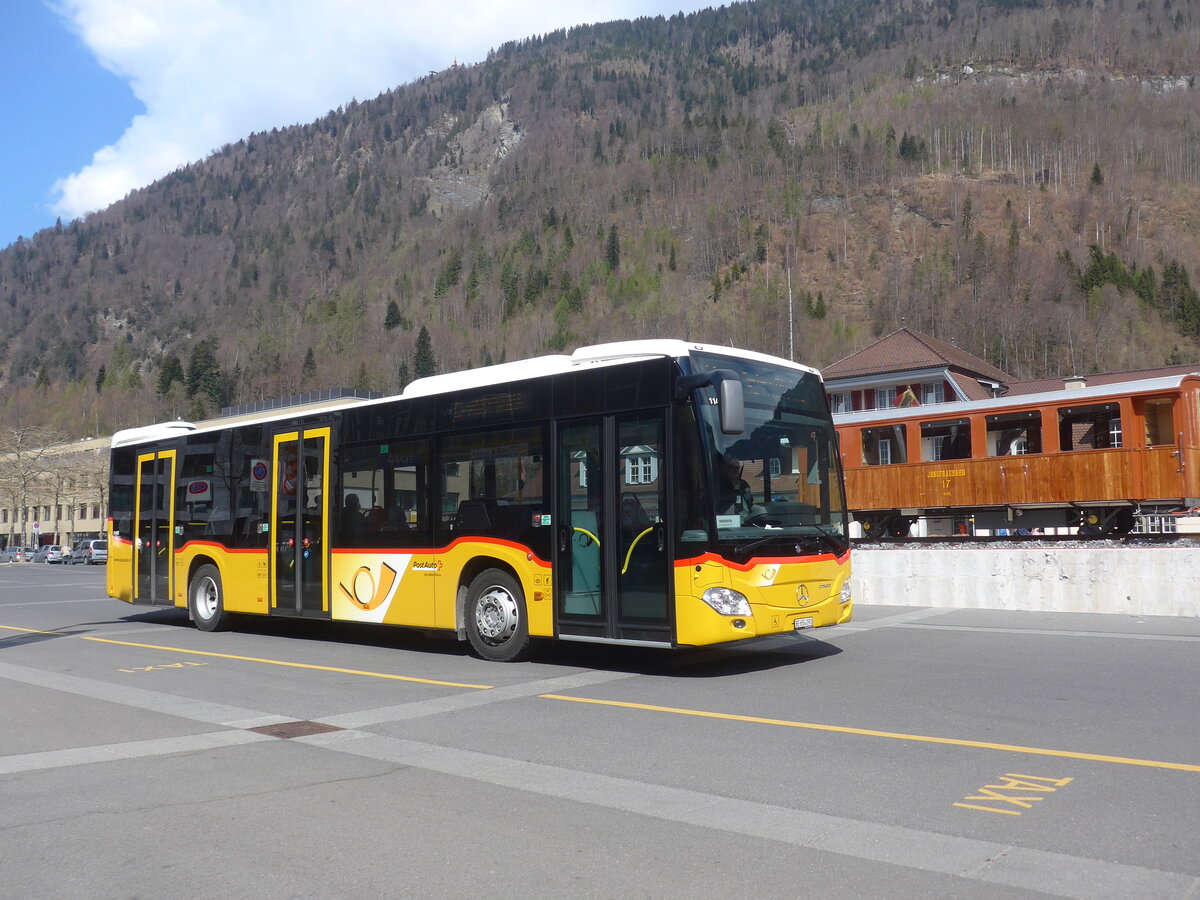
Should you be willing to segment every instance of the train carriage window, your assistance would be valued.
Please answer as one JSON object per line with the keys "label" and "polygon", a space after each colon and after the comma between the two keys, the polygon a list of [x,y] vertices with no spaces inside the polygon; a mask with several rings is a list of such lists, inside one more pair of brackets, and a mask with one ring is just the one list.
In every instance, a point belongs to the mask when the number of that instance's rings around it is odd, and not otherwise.
{"label": "train carriage window", "polygon": [[1172,400],[1168,398],[1146,400],[1144,413],[1145,421],[1145,436],[1147,446],[1174,444],[1176,440],[1176,435],[1173,420]]}
{"label": "train carriage window", "polygon": [[1067,407],[1058,409],[1060,446],[1063,451],[1069,451],[1118,448],[1122,446],[1122,428],[1119,404],[1110,403],[1078,407]]}
{"label": "train carriage window", "polygon": [[907,462],[906,443],[907,426],[903,424],[896,425],[865,428],[862,432],[862,462],[864,466],[887,465]]}
{"label": "train carriage window", "polygon": [[1038,453],[1042,452],[1041,425],[1041,411],[1027,411],[986,416],[987,438],[987,456],[1008,456]]}
{"label": "train carriage window", "polygon": [[968,419],[953,420],[921,423],[921,444],[923,461],[933,461],[955,459],[966,459],[971,457],[970,423]]}

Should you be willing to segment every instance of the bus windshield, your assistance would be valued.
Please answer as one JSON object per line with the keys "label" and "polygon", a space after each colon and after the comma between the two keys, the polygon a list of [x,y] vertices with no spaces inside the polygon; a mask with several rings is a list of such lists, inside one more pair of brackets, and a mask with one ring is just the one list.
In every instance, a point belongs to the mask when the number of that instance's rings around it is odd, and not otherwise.
{"label": "bus windshield", "polygon": [[[846,548],[847,521],[835,432],[821,380],[817,375],[759,361],[696,353],[692,355],[694,373],[729,368],[741,377],[745,401],[745,431],[739,435],[722,434],[717,405],[702,404],[705,452],[709,461],[710,494],[718,539],[740,542],[808,537],[828,551]],[[805,546],[795,552],[812,552],[817,548]]]}

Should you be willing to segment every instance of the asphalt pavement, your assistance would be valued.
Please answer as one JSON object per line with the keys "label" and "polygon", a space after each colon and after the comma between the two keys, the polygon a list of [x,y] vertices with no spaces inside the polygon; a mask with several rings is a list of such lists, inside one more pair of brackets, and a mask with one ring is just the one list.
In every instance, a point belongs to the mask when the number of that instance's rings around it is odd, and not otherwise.
{"label": "asphalt pavement", "polygon": [[0,565],[0,896],[16,898],[353,897],[957,897],[1200,898],[1200,619],[896,607],[858,607],[850,625],[740,645],[674,653],[567,643],[543,644],[527,664],[487,664],[454,640],[401,630],[278,619],[240,620],[231,632],[199,633],[182,610],[130,606],[104,596],[103,569],[21,563]]}

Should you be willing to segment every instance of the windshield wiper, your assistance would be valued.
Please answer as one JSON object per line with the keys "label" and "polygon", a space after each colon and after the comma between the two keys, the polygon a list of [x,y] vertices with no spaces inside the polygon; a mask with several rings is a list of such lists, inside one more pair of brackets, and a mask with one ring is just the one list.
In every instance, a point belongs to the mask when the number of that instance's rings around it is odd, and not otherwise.
{"label": "windshield wiper", "polygon": [[739,544],[734,547],[734,552],[738,555],[747,554],[751,551],[770,542],[782,540],[794,541],[795,535],[774,535],[755,540],[745,544]]}
{"label": "windshield wiper", "polygon": [[832,534],[826,531],[822,528],[818,527],[815,535],[808,535],[811,537],[818,537],[832,548],[839,553],[844,552],[849,545],[847,541],[839,535]]}
{"label": "windshield wiper", "polygon": [[815,532],[804,534],[785,534],[771,535],[742,544],[734,546],[734,553],[738,555],[748,554],[759,547],[772,542],[782,540],[794,544],[797,553],[801,552],[801,544],[811,545],[815,540],[818,544],[826,545],[839,554],[845,551],[847,544],[836,536],[818,528]]}

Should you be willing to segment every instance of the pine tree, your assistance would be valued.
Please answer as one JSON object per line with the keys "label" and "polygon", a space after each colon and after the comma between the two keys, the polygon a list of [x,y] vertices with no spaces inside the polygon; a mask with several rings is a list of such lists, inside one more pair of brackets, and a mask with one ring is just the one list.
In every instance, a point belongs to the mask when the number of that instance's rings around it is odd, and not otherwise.
{"label": "pine tree", "polygon": [[156,386],[156,391],[159,396],[165,396],[175,382],[184,383],[185,375],[181,362],[175,354],[168,354],[163,360]]}
{"label": "pine tree", "polygon": [[620,262],[620,245],[617,228],[614,223],[609,230],[605,250],[605,258],[610,271],[614,272],[619,268]]}
{"label": "pine tree", "polygon": [[101,392],[107,376],[107,371],[105,365],[102,364],[99,369],[96,380],[95,385],[97,393]]}
{"label": "pine tree", "polygon": [[395,300],[389,300],[386,310],[384,325],[386,330],[390,331],[399,326],[402,322],[402,318],[399,307]]}
{"label": "pine tree", "polygon": [[827,308],[823,293],[819,291],[814,305],[812,314],[814,318],[821,320],[825,318],[827,314]]}
{"label": "pine tree", "polygon": [[431,338],[427,329],[423,324],[416,339],[414,357],[414,378],[422,378],[437,374],[437,361],[432,349]]}
{"label": "pine tree", "polygon": [[215,356],[216,343],[215,339],[201,340],[193,350],[187,367],[186,382],[188,396],[193,398],[198,394],[205,394],[217,408],[223,405],[226,390],[225,379]]}
{"label": "pine tree", "polygon": [[316,374],[316,366],[313,348],[310,346],[307,350],[305,357],[302,364],[302,375],[306,380],[314,378]]}

